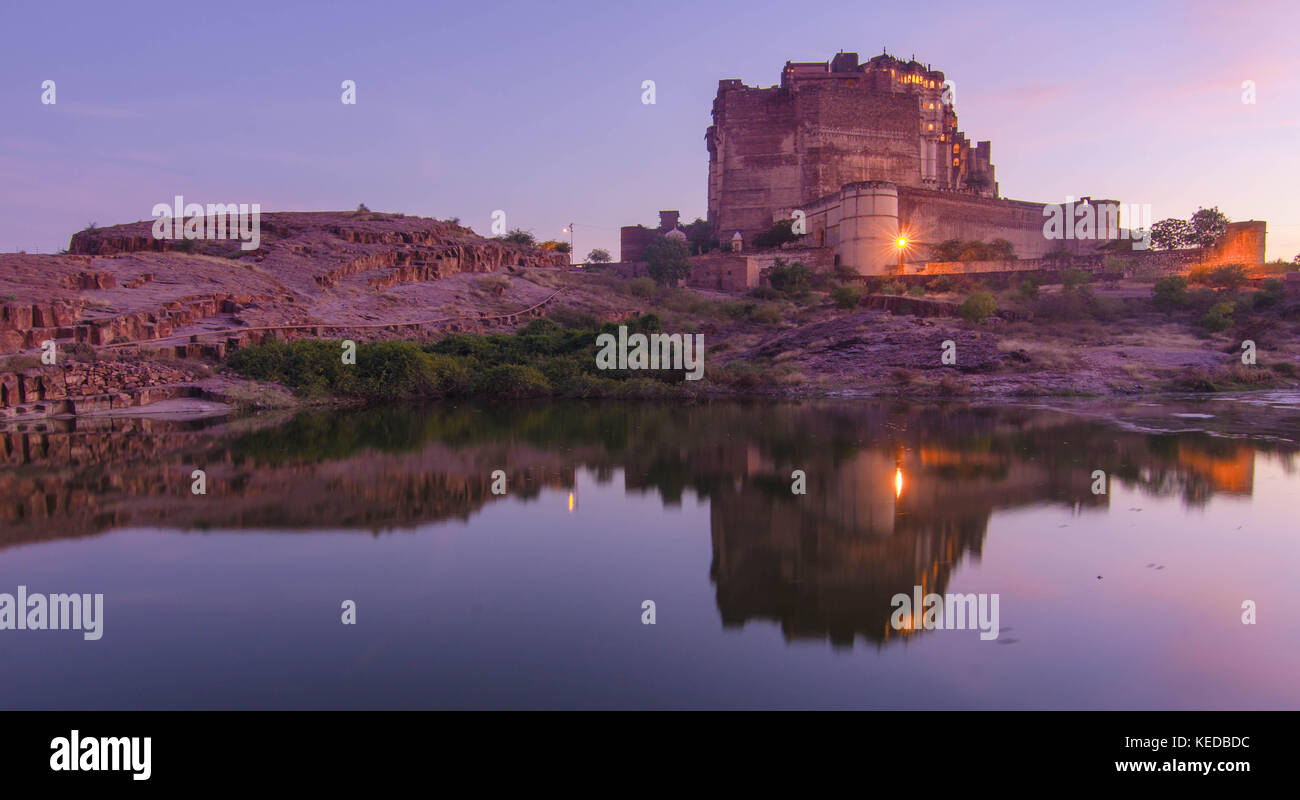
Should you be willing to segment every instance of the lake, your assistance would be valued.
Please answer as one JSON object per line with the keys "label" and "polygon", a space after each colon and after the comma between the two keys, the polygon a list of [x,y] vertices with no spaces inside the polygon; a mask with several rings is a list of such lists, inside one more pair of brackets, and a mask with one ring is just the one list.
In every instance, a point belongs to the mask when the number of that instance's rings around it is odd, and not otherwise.
{"label": "lake", "polygon": [[[88,641],[80,630],[0,630],[0,707],[8,709],[501,708],[1300,709],[1299,401],[1278,393],[1211,400],[1154,399],[1048,406],[918,405],[864,400],[696,405],[543,403],[524,407],[404,406],[193,422],[138,419],[55,420],[0,433],[0,592],[103,594],[100,638]],[[997,597],[996,629],[926,628],[919,611],[899,624],[897,595],[911,596],[916,593]]]}

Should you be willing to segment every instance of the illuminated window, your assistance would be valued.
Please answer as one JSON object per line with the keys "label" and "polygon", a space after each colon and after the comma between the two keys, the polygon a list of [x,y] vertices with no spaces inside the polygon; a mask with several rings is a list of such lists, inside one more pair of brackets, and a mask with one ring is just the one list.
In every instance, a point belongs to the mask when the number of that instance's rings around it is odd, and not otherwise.
{"label": "illuminated window", "polygon": [[954,154],[956,154],[960,152],[960,145],[956,143],[954,143],[952,150]]}
{"label": "illuminated window", "polygon": [[958,167],[960,162],[959,158],[954,158],[953,161],[953,167]]}
{"label": "illuminated window", "polygon": [[934,129],[934,125],[932,124],[928,124],[927,127],[928,130],[933,131]]}

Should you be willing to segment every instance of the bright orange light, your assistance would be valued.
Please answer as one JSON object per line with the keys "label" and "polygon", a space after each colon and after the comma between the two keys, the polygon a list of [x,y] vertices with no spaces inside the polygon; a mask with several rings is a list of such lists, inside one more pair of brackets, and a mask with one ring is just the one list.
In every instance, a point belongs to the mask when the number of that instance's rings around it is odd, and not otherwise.
{"label": "bright orange light", "polygon": [[905,236],[900,236],[895,243],[899,249],[907,248],[908,240]]}
{"label": "bright orange light", "polygon": [[903,486],[903,474],[901,468],[896,468],[895,479],[894,484],[895,482],[896,499],[900,497]]}
{"label": "bright orange light", "polygon": [[574,493],[570,492],[568,496],[568,509],[571,514],[574,510],[575,504],[575,500]]}

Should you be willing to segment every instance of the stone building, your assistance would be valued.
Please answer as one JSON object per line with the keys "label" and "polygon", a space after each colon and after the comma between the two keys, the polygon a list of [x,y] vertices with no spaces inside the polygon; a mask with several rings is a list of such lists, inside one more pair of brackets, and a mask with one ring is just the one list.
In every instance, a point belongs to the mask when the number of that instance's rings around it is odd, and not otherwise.
{"label": "stone building", "polygon": [[[779,85],[759,89],[733,79],[720,81],[705,142],[709,151],[708,221],[712,237],[733,253],[754,257],[762,270],[765,247],[754,248],[756,237],[781,220],[791,220],[800,239],[782,248],[799,248],[801,260],[819,270],[845,266],[861,275],[1018,271],[1051,268],[1065,256],[1080,267],[1102,267],[1121,250],[1130,269],[1140,265],[1166,271],[1185,271],[1196,264],[1263,263],[1266,224],[1254,220],[1234,223],[1213,247],[1162,253],[1115,244],[1151,224],[1149,206],[1125,206],[1116,200],[1085,197],[1049,204],[1002,198],[988,141],[972,143],[958,127],[952,83],[928,65],[883,54],[861,64],[856,53],[839,53],[826,62],[786,62]],[[937,262],[937,244],[953,240],[965,243],[1008,241],[1014,261]],[[677,211],[661,211],[657,230],[637,225],[621,229],[622,262],[642,262],[645,246],[658,237],[679,234]],[[701,286],[736,285],[747,270],[721,270],[711,261],[699,268]],[[1049,222],[1059,214],[1067,233],[1049,231]],[[1073,235],[1084,218],[1091,218],[1086,235]]]}
{"label": "stone building", "polygon": [[973,145],[959,129],[951,88],[942,73],[914,60],[904,61],[884,53],[860,65],[856,53],[839,53],[828,63],[786,62],[779,85],[766,88],[748,87],[738,80],[721,80],[713,107],[713,124],[705,134],[710,158],[708,186],[708,220],[718,232],[740,231],[748,241],[793,208],[839,191],[846,184],[869,180],[889,181],[903,187],[955,192],[981,197],[996,197],[998,192],[989,141]]}
{"label": "stone building", "polygon": [[[973,145],[958,126],[952,83],[928,65],[883,54],[860,65],[857,53],[840,53],[826,62],[786,62],[778,86],[758,89],[733,79],[720,81],[706,138],[709,155],[708,220],[714,233],[723,238],[737,234],[747,242],[782,219],[799,221],[800,246],[831,249],[835,262],[866,275],[924,271],[933,246],[948,240],[979,241],[1008,240],[1018,260],[1067,256],[1102,261],[1112,240],[1128,237],[1122,222],[1136,228],[1150,220],[1122,220],[1119,201],[1085,199],[1049,205],[1001,198],[988,140]],[[1252,221],[1228,232],[1233,256],[1248,264],[1263,262],[1264,223]],[[1049,236],[1044,224],[1057,209],[1095,215],[1098,221],[1087,236]],[[1219,245],[1186,257],[1199,263],[1222,257]],[[1149,254],[1134,252],[1138,261]]]}

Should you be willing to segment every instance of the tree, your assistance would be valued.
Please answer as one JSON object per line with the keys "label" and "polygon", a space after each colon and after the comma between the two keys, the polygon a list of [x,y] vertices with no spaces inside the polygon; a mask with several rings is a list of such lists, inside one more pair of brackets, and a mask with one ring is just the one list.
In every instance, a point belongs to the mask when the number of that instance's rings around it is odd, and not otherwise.
{"label": "tree", "polygon": [[713,237],[711,227],[707,221],[697,217],[694,222],[684,228],[692,254],[703,254],[718,247],[718,240]]}
{"label": "tree", "polygon": [[570,243],[554,240],[548,240],[540,243],[539,247],[544,250],[565,253],[569,253],[571,249]]}
{"label": "tree", "polygon": [[1193,214],[1189,222],[1192,233],[1191,237],[1193,246],[1207,247],[1212,246],[1218,238],[1224,235],[1229,219],[1215,207],[1210,209],[1200,208]]}
{"label": "tree", "polygon": [[677,239],[664,236],[657,238],[646,247],[644,253],[647,263],[647,270],[650,277],[662,285],[670,285],[686,277],[690,271],[688,259],[689,253],[687,245]]}
{"label": "tree", "polygon": [[587,254],[587,262],[601,264],[610,263],[612,259],[608,251],[600,248],[594,248]]}
{"label": "tree", "polygon": [[756,248],[774,248],[779,247],[783,244],[794,241],[800,237],[793,233],[793,219],[784,219],[776,222],[767,230],[755,236],[753,243]]}
{"label": "tree", "polygon": [[1152,245],[1159,250],[1179,249],[1190,246],[1192,237],[1192,229],[1187,221],[1174,218],[1170,218],[1154,223],[1151,227],[1150,232]]}

